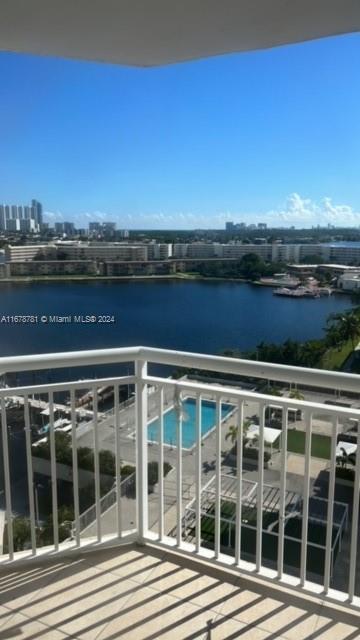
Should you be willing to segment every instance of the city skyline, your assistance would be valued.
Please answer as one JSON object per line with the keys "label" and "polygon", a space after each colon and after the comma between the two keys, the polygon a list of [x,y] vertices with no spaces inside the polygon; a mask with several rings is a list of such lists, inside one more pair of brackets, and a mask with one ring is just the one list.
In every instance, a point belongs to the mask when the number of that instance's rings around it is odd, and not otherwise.
{"label": "city skyline", "polygon": [[247,54],[231,55],[159,69],[137,69],[15,54],[0,54],[2,90],[0,130],[5,161],[0,170],[1,202],[27,202],[36,194],[44,206],[44,220],[51,223],[69,221],[82,228],[90,221],[115,221],[119,228],[161,229],[224,228],[226,222],[265,223],[269,226],[358,226],[360,222],[360,189],[358,185],[360,126],[357,115],[360,93],[360,83],[353,64],[360,50],[360,36],[355,34]]}

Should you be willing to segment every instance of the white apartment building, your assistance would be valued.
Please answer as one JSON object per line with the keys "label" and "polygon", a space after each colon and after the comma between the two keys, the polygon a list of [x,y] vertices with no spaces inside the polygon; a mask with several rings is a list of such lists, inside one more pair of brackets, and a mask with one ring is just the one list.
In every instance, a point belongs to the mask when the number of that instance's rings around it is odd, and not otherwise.
{"label": "white apartment building", "polygon": [[55,245],[41,244],[36,245],[31,245],[15,246],[9,245],[5,247],[5,262],[20,262],[44,259],[44,258],[51,259],[56,259],[56,249]]}
{"label": "white apartment building", "polygon": [[301,245],[275,244],[273,244],[271,248],[271,259],[273,262],[300,263],[300,255]]}
{"label": "white apartment building", "polygon": [[331,246],[326,248],[329,252],[329,261],[341,263],[346,264],[360,264],[360,247],[348,246]]}
{"label": "white apartment building", "polygon": [[67,260],[51,260],[37,261],[35,260],[22,262],[18,261],[5,265],[6,269],[3,277],[15,276],[44,276],[67,275],[98,275],[95,261],[89,260],[77,260],[73,261]]}
{"label": "white apartment building", "polygon": [[342,289],[345,291],[353,291],[360,290],[360,270],[356,273],[346,273],[342,275],[338,278],[337,283],[338,288]]}
{"label": "white apartment building", "polygon": [[198,260],[215,258],[224,259],[239,259],[250,253],[255,254],[265,261],[297,264],[302,262],[308,256],[318,256],[325,262],[360,265],[360,247],[346,246],[330,246],[319,244],[255,244],[235,243],[231,244],[209,243],[154,243],[144,244],[111,243],[68,241],[60,241],[53,244],[46,244],[15,246],[9,245],[5,250],[5,258],[6,262],[53,259],[74,260],[92,260],[102,262],[130,262],[134,261],[145,262],[149,260],[188,259]]}
{"label": "white apartment building", "polygon": [[173,246],[173,258],[176,259],[182,259],[187,257],[187,252],[188,244],[182,243],[174,243]]}
{"label": "white apartment building", "polygon": [[164,260],[168,259],[172,257],[172,249],[173,245],[170,243],[151,243],[147,245],[148,251],[148,260]]}
{"label": "white apartment building", "polygon": [[189,258],[204,258],[204,259],[216,257],[215,250],[215,245],[212,243],[192,243],[188,245],[187,253],[186,257]]}
{"label": "white apartment building", "polygon": [[226,244],[222,245],[222,255],[218,257],[233,259],[240,259],[245,255],[252,253],[257,255],[265,261],[271,260],[271,249],[272,245],[264,244],[239,244]]}
{"label": "white apartment building", "polygon": [[148,245],[132,245],[112,243],[101,243],[97,244],[89,243],[56,243],[58,258],[61,252],[67,260],[83,260],[114,261],[144,261],[148,260]]}

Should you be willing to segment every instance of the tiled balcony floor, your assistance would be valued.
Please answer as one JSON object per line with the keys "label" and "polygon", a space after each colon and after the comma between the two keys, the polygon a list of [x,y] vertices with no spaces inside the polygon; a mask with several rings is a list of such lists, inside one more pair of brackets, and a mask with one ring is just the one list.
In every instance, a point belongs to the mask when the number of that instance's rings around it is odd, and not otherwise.
{"label": "tiled balcony floor", "polygon": [[60,640],[68,637],[89,640],[143,639],[152,640],[163,639],[180,640],[185,639],[270,640],[285,639],[347,640],[360,638],[360,614],[324,604],[317,600],[262,583],[258,580],[240,578],[235,574],[211,568],[204,564],[148,547],[131,546],[93,552],[74,557],[21,568],[0,570],[0,639]]}

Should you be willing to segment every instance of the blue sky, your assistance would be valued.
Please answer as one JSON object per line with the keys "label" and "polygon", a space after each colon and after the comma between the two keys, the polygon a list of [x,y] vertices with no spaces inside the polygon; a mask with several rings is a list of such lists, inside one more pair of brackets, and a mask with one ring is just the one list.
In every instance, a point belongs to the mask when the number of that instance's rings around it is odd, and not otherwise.
{"label": "blue sky", "polygon": [[227,220],[303,226],[328,223],[360,225],[360,78],[357,67],[360,57],[360,35],[356,34],[258,52],[225,56],[161,68],[143,69],[4,53],[0,54],[0,130],[1,150],[0,173],[0,202],[25,204],[33,197],[42,201],[49,220],[74,220],[82,227],[90,219],[116,220],[120,228],[177,228],[222,227]]}

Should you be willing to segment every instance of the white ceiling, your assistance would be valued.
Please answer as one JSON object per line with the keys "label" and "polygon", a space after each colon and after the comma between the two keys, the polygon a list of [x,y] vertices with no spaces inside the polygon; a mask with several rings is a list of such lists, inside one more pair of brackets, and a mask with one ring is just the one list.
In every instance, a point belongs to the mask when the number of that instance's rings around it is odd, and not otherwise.
{"label": "white ceiling", "polygon": [[110,62],[118,64],[144,66],[160,65],[232,52],[260,49],[332,35],[360,31],[360,0],[0,0],[0,50],[4,50]]}

